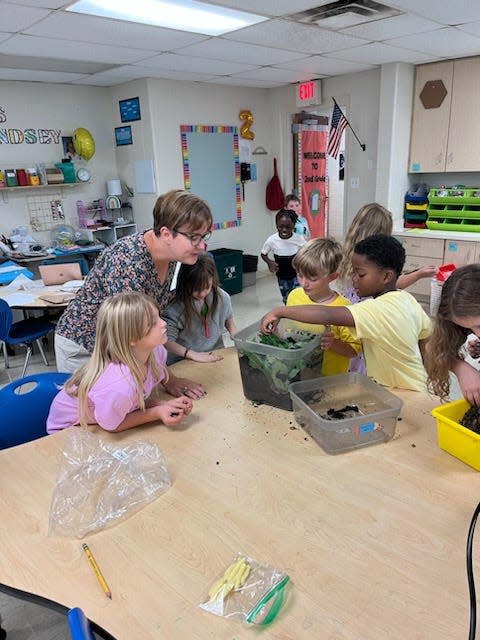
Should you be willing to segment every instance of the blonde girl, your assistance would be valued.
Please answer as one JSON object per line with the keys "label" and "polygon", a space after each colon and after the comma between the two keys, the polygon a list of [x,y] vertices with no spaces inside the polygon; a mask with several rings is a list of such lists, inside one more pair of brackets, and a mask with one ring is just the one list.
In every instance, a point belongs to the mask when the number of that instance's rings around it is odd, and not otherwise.
{"label": "blonde girl", "polygon": [[185,395],[165,401],[156,400],[150,395],[159,382],[168,391],[183,383],[166,370],[166,323],[159,316],[158,309],[152,299],[141,293],[129,292],[108,298],[102,303],[97,316],[96,339],[91,359],[71,377],[53,401],[47,421],[47,432],[51,433],[75,425],[97,424],[107,431],[122,431],[154,421],[161,421],[167,425],[178,425],[192,410],[192,401]]}
{"label": "blonde girl", "polygon": [[480,338],[480,297],[479,293],[480,271],[480,264],[472,264],[456,269],[443,285],[440,302],[435,320],[433,332],[426,345],[424,363],[428,376],[428,386],[430,390],[444,400],[448,398],[450,387],[450,371],[456,374],[463,395],[470,404],[480,406],[480,372],[463,359],[461,348],[471,332]]}

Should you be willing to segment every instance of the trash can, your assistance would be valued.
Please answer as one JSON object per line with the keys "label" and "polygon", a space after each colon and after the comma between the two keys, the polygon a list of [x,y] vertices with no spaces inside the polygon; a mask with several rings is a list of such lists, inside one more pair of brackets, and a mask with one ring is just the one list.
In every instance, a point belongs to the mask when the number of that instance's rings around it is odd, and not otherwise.
{"label": "trash can", "polygon": [[224,290],[231,295],[241,292],[243,287],[243,263],[242,259],[243,251],[235,249],[220,248],[209,251],[213,257],[215,262],[219,278],[220,286]]}
{"label": "trash can", "polygon": [[243,287],[252,286],[256,284],[256,274],[258,267],[258,256],[254,255],[247,254],[243,254]]}

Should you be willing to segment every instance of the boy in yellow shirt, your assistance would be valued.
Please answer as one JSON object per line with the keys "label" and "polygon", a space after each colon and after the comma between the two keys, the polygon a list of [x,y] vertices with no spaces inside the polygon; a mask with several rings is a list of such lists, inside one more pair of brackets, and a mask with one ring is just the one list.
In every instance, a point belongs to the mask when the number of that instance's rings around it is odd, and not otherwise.
{"label": "boy in yellow shirt", "polygon": [[[301,286],[291,291],[287,300],[287,306],[322,304],[331,307],[345,306],[350,304],[349,300],[330,289],[330,284],[337,276],[337,270],[342,258],[342,246],[334,240],[329,238],[318,238],[309,241],[299,249],[293,260],[292,265],[297,273],[297,277]],[[334,326],[327,331],[325,325],[300,323],[301,329],[314,333],[324,333],[321,343],[324,354],[321,375],[334,375],[348,372],[350,358],[355,357],[361,349],[361,345],[354,332],[347,326]]]}

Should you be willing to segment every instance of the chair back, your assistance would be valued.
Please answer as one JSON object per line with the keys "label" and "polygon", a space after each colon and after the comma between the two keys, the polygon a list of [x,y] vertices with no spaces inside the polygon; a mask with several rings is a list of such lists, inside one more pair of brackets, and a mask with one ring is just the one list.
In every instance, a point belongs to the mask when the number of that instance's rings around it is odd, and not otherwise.
{"label": "chair back", "polygon": [[13,315],[11,309],[8,304],[4,299],[0,298],[0,341],[6,340],[8,338],[11,326],[13,322]]}
{"label": "chair back", "polygon": [[46,428],[46,422],[52,401],[71,374],[56,372],[46,372],[34,374],[17,380],[0,389],[0,450],[28,442],[47,435]]}
{"label": "chair back", "polygon": [[69,610],[67,617],[71,640],[96,640],[90,627],[90,624],[82,609],[76,607]]}

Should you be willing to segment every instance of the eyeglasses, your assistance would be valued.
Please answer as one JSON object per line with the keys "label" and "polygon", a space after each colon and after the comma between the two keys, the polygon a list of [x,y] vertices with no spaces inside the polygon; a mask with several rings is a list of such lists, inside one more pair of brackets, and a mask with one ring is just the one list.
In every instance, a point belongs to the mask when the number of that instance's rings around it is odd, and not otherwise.
{"label": "eyeglasses", "polygon": [[182,235],[190,240],[191,244],[194,246],[198,246],[201,242],[205,243],[212,237],[212,232],[210,231],[204,234],[192,233],[188,233],[177,230],[175,230],[175,233]]}

